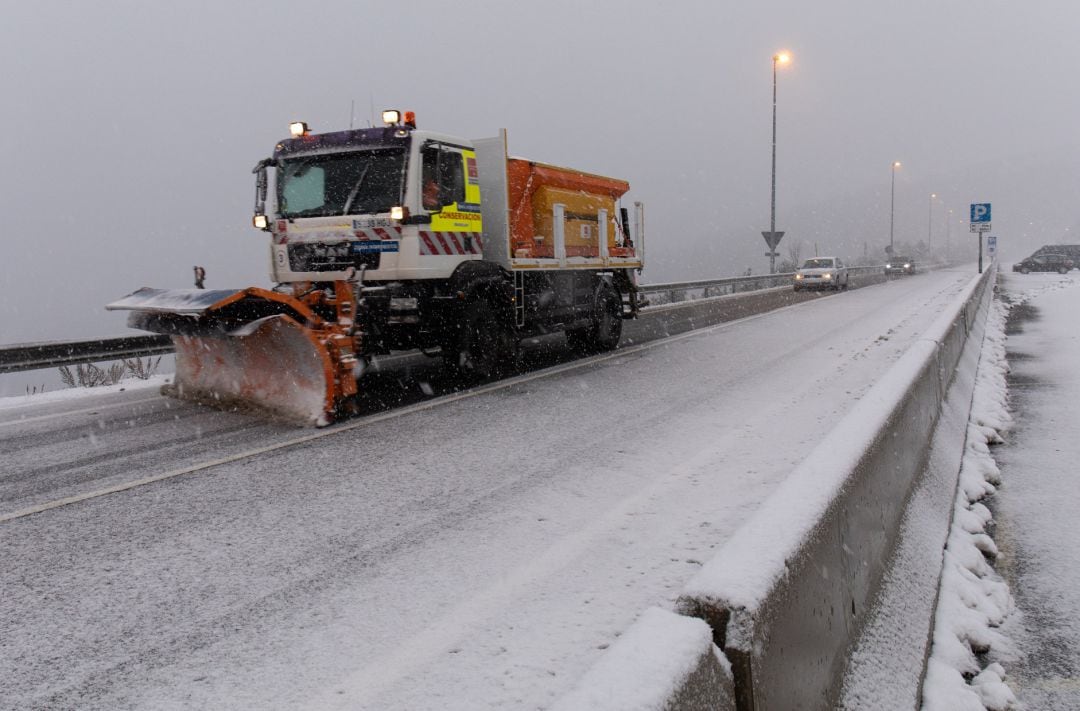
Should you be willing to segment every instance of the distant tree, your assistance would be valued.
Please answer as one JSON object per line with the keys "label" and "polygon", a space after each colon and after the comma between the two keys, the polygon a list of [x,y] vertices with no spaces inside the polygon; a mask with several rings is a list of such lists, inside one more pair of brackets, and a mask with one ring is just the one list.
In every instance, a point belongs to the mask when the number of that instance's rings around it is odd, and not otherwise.
{"label": "distant tree", "polygon": [[788,258],[791,263],[797,266],[801,261],[801,254],[802,242],[797,240],[792,240],[787,247]]}
{"label": "distant tree", "polygon": [[786,247],[788,257],[779,263],[778,268],[779,273],[788,273],[796,271],[801,263],[801,256],[802,242],[793,240]]}

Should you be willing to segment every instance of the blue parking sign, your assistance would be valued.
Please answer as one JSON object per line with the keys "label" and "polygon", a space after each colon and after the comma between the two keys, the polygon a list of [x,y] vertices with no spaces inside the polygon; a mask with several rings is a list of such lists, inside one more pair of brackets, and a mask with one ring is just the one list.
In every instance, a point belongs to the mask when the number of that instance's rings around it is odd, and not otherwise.
{"label": "blue parking sign", "polygon": [[970,222],[975,223],[991,222],[991,204],[989,203],[970,204]]}

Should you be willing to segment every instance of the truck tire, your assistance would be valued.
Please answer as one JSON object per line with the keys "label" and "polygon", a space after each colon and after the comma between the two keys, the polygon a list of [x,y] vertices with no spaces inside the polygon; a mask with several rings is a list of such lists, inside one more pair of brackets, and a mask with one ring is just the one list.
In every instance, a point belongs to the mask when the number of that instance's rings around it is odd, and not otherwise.
{"label": "truck tire", "polygon": [[622,316],[622,300],[617,292],[612,289],[605,289],[597,300],[596,315],[596,325],[594,335],[594,345],[597,351],[609,351],[616,348],[621,338],[623,321]]}
{"label": "truck tire", "polygon": [[591,318],[592,323],[586,328],[566,330],[567,342],[572,350],[585,354],[610,351],[618,345],[622,331],[622,301],[617,291],[611,288],[604,288],[599,291],[594,302]]}
{"label": "truck tire", "polygon": [[456,345],[451,351],[451,357],[447,365],[465,377],[472,379],[487,379],[511,370],[516,362],[519,343],[511,325],[499,316],[488,300],[477,299],[466,307]]}

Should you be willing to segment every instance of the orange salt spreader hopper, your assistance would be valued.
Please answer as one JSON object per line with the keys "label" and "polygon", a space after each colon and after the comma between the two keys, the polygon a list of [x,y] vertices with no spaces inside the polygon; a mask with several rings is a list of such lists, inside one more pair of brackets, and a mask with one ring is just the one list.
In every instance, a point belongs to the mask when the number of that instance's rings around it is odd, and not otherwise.
{"label": "orange salt spreader hopper", "polygon": [[596,225],[596,215],[601,210],[614,217],[616,200],[629,191],[629,183],[622,180],[510,157],[507,162],[508,193],[512,254],[519,257],[549,258],[554,256],[552,205],[560,203],[566,206],[566,256],[599,257],[599,239],[607,240],[608,255],[619,256],[622,248],[617,246],[614,224]]}

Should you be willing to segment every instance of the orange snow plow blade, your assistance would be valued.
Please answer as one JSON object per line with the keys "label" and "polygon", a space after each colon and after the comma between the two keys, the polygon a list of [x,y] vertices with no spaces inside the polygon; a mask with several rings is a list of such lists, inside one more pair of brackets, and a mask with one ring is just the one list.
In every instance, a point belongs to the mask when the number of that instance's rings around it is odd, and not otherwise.
{"label": "orange snow plow blade", "polygon": [[[356,339],[351,329],[352,297],[347,284],[335,292],[346,297],[341,305],[321,293],[306,300],[257,288],[221,291],[142,289],[106,307],[113,310],[130,310],[129,327],[172,335],[176,353],[176,382],[163,392],[179,398],[222,407],[250,407],[314,426],[326,426],[356,392],[354,347]],[[324,318],[318,313],[330,308],[337,317]]]}
{"label": "orange snow plow blade", "polygon": [[176,376],[172,394],[180,398],[213,404],[251,406],[307,423],[324,424],[333,410],[334,395],[333,368],[328,352],[311,333],[288,316],[271,316],[259,322],[251,334],[222,337],[172,336],[176,352]]}

